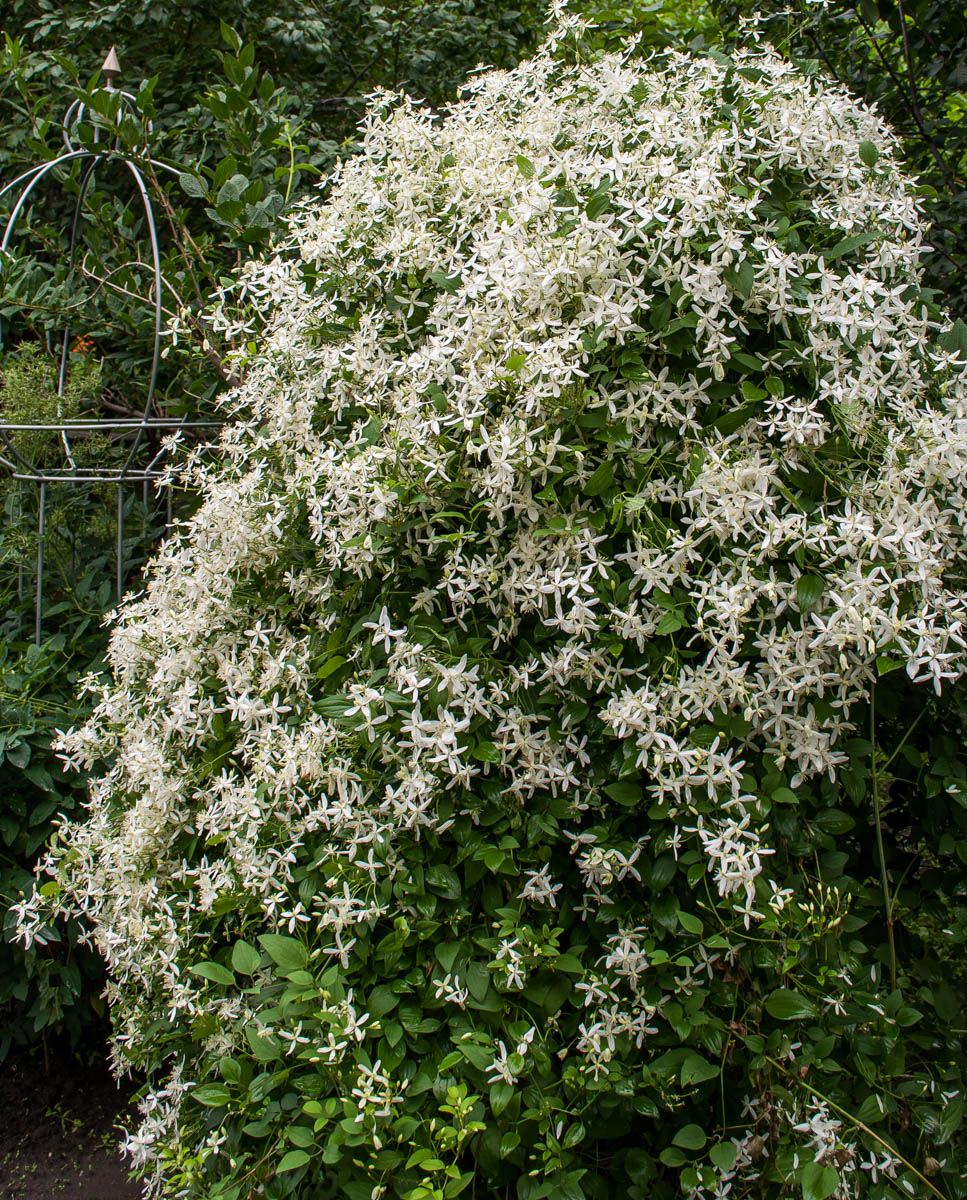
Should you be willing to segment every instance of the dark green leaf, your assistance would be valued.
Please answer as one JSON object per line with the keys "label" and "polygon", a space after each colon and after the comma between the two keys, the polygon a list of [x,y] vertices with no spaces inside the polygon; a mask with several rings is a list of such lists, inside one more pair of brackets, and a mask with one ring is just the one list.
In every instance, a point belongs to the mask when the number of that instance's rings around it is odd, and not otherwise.
{"label": "dark green leaf", "polygon": [[192,973],[206,980],[227,986],[235,986],[236,980],[232,972],[222,965],[209,961],[190,967]]}
{"label": "dark green leaf", "polygon": [[783,1020],[802,1020],[814,1017],[816,1013],[814,1005],[806,998],[794,991],[786,989],[780,989],[773,992],[766,1000],[764,1006],[767,1012],[776,1019]]}
{"label": "dark green leaf", "polygon": [[689,1124],[678,1130],[672,1140],[674,1145],[693,1151],[701,1150],[706,1144],[706,1135],[698,1124]]}
{"label": "dark green leaf", "polygon": [[879,151],[875,144],[867,140],[861,143],[859,149],[859,155],[862,162],[868,167],[872,168],[876,163],[880,156]]}
{"label": "dark green leaf", "polygon": [[301,943],[292,937],[275,934],[266,934],[259,937],[259,942],[275,963],[285,972],[303,969],[307,966],[308,959],[306,949]]}

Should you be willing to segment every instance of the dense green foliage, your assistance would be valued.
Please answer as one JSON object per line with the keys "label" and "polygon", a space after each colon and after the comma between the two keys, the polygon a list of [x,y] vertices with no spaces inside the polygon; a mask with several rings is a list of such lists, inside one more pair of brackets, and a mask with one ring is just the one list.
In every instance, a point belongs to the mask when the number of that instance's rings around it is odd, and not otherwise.
{"label": "dense green foliage", "polygon": [[325,201],[300,208],[275,255],[245,270],[237,286],[268,314],[215,462],[196,471],[204,502],[119,618],[93,718],[62,745],[92,776],[89,819],[66,827],[16,918],[24,941],[44,941],[58,912],[86,919],[108,964],[116,1062],[149,1075],[130,1153],[169,1196],[439,1197],[784,1196],[962,1195],[964,1032],[956,1020],[960,968],[943,940],[963,940],[964,780],[957,684],[965,669],[966,327],[948,319],[919,287],[920,224],[888,130],[846,94],[766,52],[649,58],[635,46],[601,57],[570,18],[542,53],[514,71],[483,76],[442,120],[404,102],[373,105],[361,154],[340,169]]}

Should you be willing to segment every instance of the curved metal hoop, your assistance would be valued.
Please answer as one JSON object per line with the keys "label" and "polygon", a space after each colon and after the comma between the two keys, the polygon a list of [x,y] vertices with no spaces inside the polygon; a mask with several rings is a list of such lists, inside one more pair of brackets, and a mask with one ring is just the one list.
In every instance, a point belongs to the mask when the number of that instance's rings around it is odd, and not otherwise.
{"label": "curved metal hoop", "polygon": [[[20,188],[0,239],[0,253],[7,254],[20,218],[37,186],[53,174],[76,163],[81,166],[81,177],[74,205],[70,232],[68,266],[73,271],[79,257],[85,198],[99,168],[122,164],[142,205],[151,251],[149,262],[138,260],[131,264],[151,272],[151,287],[144,301],[153,309],[153,350],[150,374],[139,419],[64,418],[59,410],[55,422],[22,424],[5,421],[0,412],[0,462],[18,482],[38,485],[38,544],[36,570],[35,641],[40,641],[43,597],[45,517],[49,484],[111,484],[117,487],[117,599],[121,600],[124,576],[124,485],[141,483],[146,503],[148,485],[166,478],[162,462],[167,447],[152,448],[145,462],[136,459],[148,433],[220,427],[219,421],[170,418],[153,414],[160,362],[164,288],[175,291],[163,276],[157,224],[144,165],[178,175],[177,167],[151,158],[147,141],[140,153],[123,149],[118,136],[101,139],[102,131],[110,132],[103,118],[92,114],[93,139],[88,146],[76,147],[71,135],[89,111],[83,101],[75,100],[65,112],[62,134],[65,150],[54,159],[25,171],[0,189],[0,199]],[[77,461],[70,435],[98,431],[131,441],[121,464],[109,467],[88,467]],[[53,468],[29,462],[10,435],[33,431],[58,432],[66,461],[63,467]],[[71,326],[65,321],[60,350],[56,390],[57,397],[62,399],[69,374]],[[125,110],[136,114],[136,100],[130,93],[116,91],[109,81],[106,91],[120,95],[118,122]],[[166,526],[171,526],[171,496],[168,488]],[[0,321],[0,349],[3,341]]]}

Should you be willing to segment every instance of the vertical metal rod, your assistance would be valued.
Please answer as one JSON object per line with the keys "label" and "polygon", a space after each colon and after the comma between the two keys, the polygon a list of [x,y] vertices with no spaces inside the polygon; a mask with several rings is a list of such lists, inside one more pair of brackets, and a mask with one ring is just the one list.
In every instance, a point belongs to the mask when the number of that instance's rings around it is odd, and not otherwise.
{"label": "vertical metal rod", "polygon": [[35,608],[35,643],[39,645],[41,641],[44,557],[45,520],[46,498],[46,482],[41,482],[39,494],[38,525],[37,558]]}
{"label": "vertical metal rod", "polygon": [[[17,588],[18,600],[18,604],[22,605],[24,589],[24,563],[21,556],[18,562],[18,583]],[[17,512],[18,526],[23,522],[23,498],[24,490],[22,482],[17,482]]]}
{"label": "vertical metal rod", "polygon": [[123,502],[123,484],[119,483],[118,488],[117,515],[117,576],[116,580],[117,600],[119,604],[122,598],[123,576],[123,547],[124,525]]}

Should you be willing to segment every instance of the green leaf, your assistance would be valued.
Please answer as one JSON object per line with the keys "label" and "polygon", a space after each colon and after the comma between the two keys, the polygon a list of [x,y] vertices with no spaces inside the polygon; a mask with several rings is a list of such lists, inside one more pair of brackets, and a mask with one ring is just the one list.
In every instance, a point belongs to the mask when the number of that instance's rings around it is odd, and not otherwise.
{"label": "green leaf", "polygon": [[686,626],[686,622],[684,618],[678,610],[672,610],[664,614],[658,623],[655,631],[657,636],[663,636],[677,631]]}
{"label": "green leaf", "polygon": [[687,1056],[682,1065],[680,1072],[681,1083],[685,1086],[695,1083],[703,1082],[717,1077],[720,1073],[720,1067],[709,1062],[699,1054],[692,1052]]}
{"label": "green leaf", "polygon": [[611,460],[605,459],[597,467],[583,488],[584,494],[592,497],[601,495],[611,487],[614,481],[613,466]]}
{"label": "green leaf", "polygon": [[695,935],[701,935],[704,929],[702,921],[693,914],[678,910],[677,913],[678,923],[689,933]]}
{"label": "green leaf", "polygon": [[275,1040],[259,1033],[252,1025],[246,1024],[244,1028],[245,1035],[254,1056],[259,1062],[269,1062],[277,1060],[281,1055],[280,1047]]}
{"label": "green leaf", "polygon": [[529,980],[524,989],[524,996],[541,1007],[546,1017],[553,1017],[560,1009],[571,990],[572,984],[564,975],[542,970]]}
{"label": "green leaf", "polygon": [[471,749],[472,757],[481,762],[495,763],[500,761],[500,752],[497,746],[492,741],[486,740],[481,740],[474,745]]}
{"label": "green leaf", "polygon": [[307,966],[308,958],[305,947],[298,941],[291,937],[275,934],[266,934],[259,937],[259,942],[275,963],[285,972],[303,969]]}
{"label": "green leaf", "polygon": [[322,680],[334,673],[345,664],[346,660],[344,656],[335,655],[324,662],[315,672],[315,678]]}
{"label": "green leaf", "polygon": [[226,45],[231,49],[233,53],[237,54],[241,48],[242,44],[241,39],[234,29],[221,18],[219,22],[221,36]]}
{"label": "green leaf", "polygon": [[839,1176],[835,1169],[816,1162],[812,1162],[804,1165],[799,1172],[799,1179],[802,1186],[802,1192],[803,1200],[827,1200],[839,1186]]}
{"label": "green leaf", "polygon": [[457,1051],[473,1066],[479,1070],[486,1071],[492,1066],[494,1058],[493,1050],[487,1047],[469,1041],[460,1043]]}
{"label": "green leaf", "polygon": [[220,189],[216,199],[216,206],[236,204],[241,198],[243,192],[248,188],[250,181],[244,174],[234,174]]}
{"label": "green leaf", "polygon": [[868,140],[864,140],[860,145],[859,150],[859,155],[861,160],[867,167],[872,168],[876,163],[881,155],[875,144]]}
{"label": "green leaf", "polygon": [[315,1144],[315,1136],[311,1128],[305,1125],[300,1124],[296,1124],[289,1127],[286,1131],[286,1135],[288,1139],[293,1145],[303,1148],[307,1148]]}
{"label": "green leaf", "polygon": [[481,1003],[485,1000],[490,990],[491,982],[490,973],[482,963],[472,961],[467,968],[467,985],[471,995],[475,1000]]}
{"label": "green leaf", "polygon": [[278,1173],[282,1173],[294,1170],[303,1166],[311,1160],[311,1156],[303,1149],[295,1149],[287,1153],[282,1159],[277,1169]]}
{"label": "green leaf", "polygon": [[434,953],[436,958],[446,973],[452,973],[455,963],[461,952],[462,947],[459,943],[453,942],[444,942],[435,946]]}
{"label": "green leaf", "polygon": [[516,165],[521,175],[528,181],[534,179],[536,173],[534,165],[528,158],[523,155],[516,156]]}
{"label": "green leaf", "polygon": [[712,1146],[709,1151],[709,1155],[714,1165],[722,1172],[731,1171],[734,1166],[737,1155],[737,1148],[733,1142],[721,1142]]}
{"label": "green leaf", "polygon": [[209,961],[190,968],[191,973],[209,981],[227,986],[236,986],[236,981],[232,972],[222,965]]}
{"label": "green leaf", "polygon": [[842,256],[860,248],[875,240],[878,235],[870,232],[847,236],[827,251],[823,252],[822,256],[827,264]]}
{"label": "green leaf", "polygon": [[514,1086],[502,1080],[500,1080],[491,1085],[489,1096],[491,1109],[495,1116],[499,1116],[508,1106],[514,1098],[515,1092]]}
{"label": "green leaf", "polygon": [[634,807],[641,801],[642,795],[641,788],[638,784],[627,781],[619,781],[614,783],[606,785],[603,789],[606,795],[623,807]]}
{"label": "green leaf", "polygon": [[391,1011],[399,1004],[399,996],[392,991],[388,986],[380,985],[373,989],[368,998],[366,1006],[374,1017],[380,1017]]}
{"label": "green leaf", "polygon": [[607,191],[597,192],[591,196],[585,208],[586,214],[589,220],[595,220],[609,210],[611,205],[611,201],[610,196]]}
{"label": "green leaf", "polygon": [[745,258],[735,269],[727,270],[725,274],[726,281],[741,297],[748,299],[751,295],[755,280],[755,269],[753,263]]}
{"label": "green leaf", "polygon": [[698,1124],[689,1124],[678,1130],[672,1140],[674,1145],[693,1151],[701,1150],[706,1144],[706,1135]]}
{"label": "green leaf", "polygon": [[425,872],[426,887],[446,899],[455,900],[460,898],[462,894],[462,887],[459,879],[455,872],[448,866],[444,864],[437,864]]}
{"label": "green leaf", "polygon": [[180,174],[179,179],[182,189],[188,196],[198,199],[205,198],[209,195],[207,186],[199,176],[189,172],[184,172]]}
{"label": "green leaf", "polygon": [[261,961],[261,956],[258,950],[252,945],[243,939],[235,943],[232,953],[232,965],[239,974],[251,976],[257,971]]}
{"label": "green leaf", "polygon": [[797,604],[800,612],[807,612],[816,606],[823,595],[825,590],[825,581],[817,576],[808,574],[799,576],[796,585]]}
{"label": "green leaf", "polygon": [[225,1085],[212,1083],[195,1088],[190,1094],[193,1099],[206,1106],[213,1107],[219,1107],[228,1104],[231,1098],[231,1093]]}
{"label": "green leaf", "polygon": [[771,994],[765,1001],[764,1006],[767,1012],[776,1019],[783,1020],[801,1020],[811,1018],[816,1015],[816,1010],[813,1004],[806,998],[794,991],[786,989],[779,989]]}
{"label": "green leaf", "polygon": [[939,338],[939,343],[943,351],[948,354],[956,354],[961,357],[967,357],[967,325],[959,316],[954,322],[950,329],[946,330]]}

